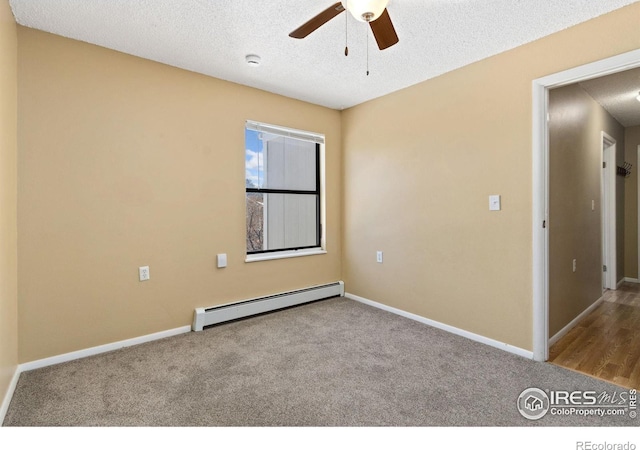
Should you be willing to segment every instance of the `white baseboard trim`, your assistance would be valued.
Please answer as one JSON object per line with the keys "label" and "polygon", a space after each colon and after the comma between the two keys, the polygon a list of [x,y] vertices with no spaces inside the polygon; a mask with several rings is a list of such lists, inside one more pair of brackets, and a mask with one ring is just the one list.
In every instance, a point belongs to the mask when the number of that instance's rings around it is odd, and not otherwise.
{"label": "white baseboard trim", "polygon": [[549,347],[550,347],[563,337],[583,319],[599,305],[603,302],[603,297],[601,297],[587,308],[575,318],[552,337],[549,339],[548,343]]}
{"label": "white baseboard trim", "polygon": [[640,283],[640,279],[636,278],[625,277],[624,279],[623,277],[623,282],[638,283]]}
{"label": "white baseboard trim", "polygon": [[502,350],[509,352],[528,359],[533,359],[533,352],[477,334],[436,321],[411,313],[370,300],[347,292],[344,296],[359,302],[417,321],[422,323],[469,339]]}
{"label": "white baseboard trim", "polygon": [[620,287],[625,281],[624,277],[622,280],[621,278],[620,282],[619,280],[616,286],[616,289],[620,288]]}
{"label": "white baseboard trim", "polygon": [[17,366],[14,372],[13,376],[0,406],[0,426],[2,426],[11,401],[17,385],[20,374],[19,366]]}
{"label": "white baseboard trim", "polygon": [[192,326],[185,326],[173,329],[138,337],[85,349],[47,358],[25,363],[19,365],[19,371],[22,372],[36,369],[74,360],[107,352],[169,337],[190,332]]}

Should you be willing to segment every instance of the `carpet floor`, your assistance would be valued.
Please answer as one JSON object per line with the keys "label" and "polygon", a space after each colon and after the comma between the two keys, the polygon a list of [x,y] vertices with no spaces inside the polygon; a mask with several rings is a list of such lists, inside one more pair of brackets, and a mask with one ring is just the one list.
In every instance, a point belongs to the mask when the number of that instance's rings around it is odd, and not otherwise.
{"label": "carpet floor", "polygon": [[523,418],[515,406],[521,391],[531,387],[551,390],[582,391],[626,395],[622,388],[546,363],[535,362],[345,298],[335,298],[209,328],[203,332],[189,333],[53,366],[22,373],[4,421],[5,426],[337,426],[638,426],[638,420],[627,416],[561,416],[548,414],[536,422]]}

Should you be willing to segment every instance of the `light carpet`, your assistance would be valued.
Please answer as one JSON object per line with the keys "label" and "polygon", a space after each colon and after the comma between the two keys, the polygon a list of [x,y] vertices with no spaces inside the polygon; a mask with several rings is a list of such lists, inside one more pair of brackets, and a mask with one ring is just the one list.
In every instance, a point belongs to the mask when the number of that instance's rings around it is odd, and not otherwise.
{"label": "light carpet", "polygon": [[22,373],[3,425],[8,426],[365,426],[638,426],[638,420],[625,417],[557,416],[549,414],[535,422],[520,416],[515,404],[520,393],[527,388],[625,393],[622,388],[545,363],[535,362],[345,298],[335,298],[213,327],[199,333],[189,333],[53,366]]}

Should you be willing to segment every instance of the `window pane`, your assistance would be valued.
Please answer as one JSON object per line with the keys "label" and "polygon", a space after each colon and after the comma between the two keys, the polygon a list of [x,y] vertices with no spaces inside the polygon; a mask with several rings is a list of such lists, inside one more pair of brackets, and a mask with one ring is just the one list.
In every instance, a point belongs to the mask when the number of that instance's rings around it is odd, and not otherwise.
{"label": "window pane", "polygon": [[251,130],[245,130],[245,170],[246,188],[256,188],[260,187],[264,178],[263,145],[259,138],[259,133]]}
{"label": "window pane", "polygon": [[246,193],[246,227],[247,231],[246,246],[248,252],[259,251],[263,251],[264,241],[264,219],[263,194],[255,193]]}
{"label": "window pane", "polygon": [[316,191],[316,143],[250,130],[246,130],[246,170],[247,186],[256,188]]}
{"label": "window pane", "polygon": [[296,194],[261,194],[247,193],[247,251],[250,252],[318,246],[318,210],[317,203],[318,199],[316,195]]}

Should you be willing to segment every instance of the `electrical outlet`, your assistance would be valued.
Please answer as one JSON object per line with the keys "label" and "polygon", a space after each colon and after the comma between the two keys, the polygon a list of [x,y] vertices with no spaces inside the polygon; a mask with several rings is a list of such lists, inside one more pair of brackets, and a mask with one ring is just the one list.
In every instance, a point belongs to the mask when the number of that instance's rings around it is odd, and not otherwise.
{"label": "electrical outlet", "polygon": [[141,266],[143,267],[139,267],[139,280],[141,281],[145,281],[150,279],[150,277],[149,266]]}
{"label": "electrical outlet", "polygon": [[382,263],[383,261],[383,252],[381,251],[377,251],[376,254],[376,259],[377,263]]}

